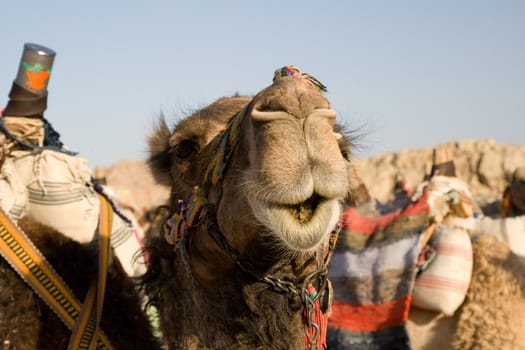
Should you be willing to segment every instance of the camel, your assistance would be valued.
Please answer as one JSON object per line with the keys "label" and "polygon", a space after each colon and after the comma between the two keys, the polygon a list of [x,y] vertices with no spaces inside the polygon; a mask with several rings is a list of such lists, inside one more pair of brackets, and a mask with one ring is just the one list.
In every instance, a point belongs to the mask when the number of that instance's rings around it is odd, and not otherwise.
{"label": "camel", "polygon": [[[28,158],[43,157],[43,153],[50,157],[61,157],[62,162],[39,164],[40,176],[46,170],[61,174],[75,174],[83,169],[74,166],[83,160],[54,150],[36,151],[22,151],[13,145],[8,153],[1,155],[0,206],[3,214],[8,214],[10,223],[21,228],[71,290],[78,302],[84,301],[88,288],[98,274],[98,252],[95,232],[97,228],[99,199],[95,192],[83,192],[80,201],[89,205],[89,212],[71,201],[57,209],[50,200],[35,217],[33,207],[28,205],[27,185],[33,180],[33,165],[26,171],[16,169],[13,164],[14,153],[24,153]],[[142,309],[143,299],[138,292],[136,284],[127,273],[133,273],[133,256],[141,246],[127,243],[136,237],[122,235],[129,231],[123,219],[114,216],[111,244],[115,247],[110,254],[106,289],[102,313],[101,328],[114,349],[126,349],[135,348],[160,349],[159,341],[153,336],[153,331]],[[62,320],[44,301],[17,274],[5,259],[9,254],[2,244],[0,260],[0,346],[3,350],[14,349],[65,349],[69,347],[70,330]],[[65,176],[57,180],[70,194],[75,186],[83,190],[88,188],[88,182],[74,182]],[[7,242],[5,232],[2,227],[2,243]],[[68,229],[68,223],[77,228],[76,232]],[[47,193],[51,198],[56,185]],[[85,177],[76,177],[89,180],[89,171]],[[48,221],[50,225],[45,225],[42,218]]]}
{"label": "camel", "polygon": [[324,340],[324,325],[330,302],[330,285],[326,278],[326,268],[334,243],[343,199],[348,196],[351,185],[350,142],[336,123],[336,114],[322,93],[323,87],[318,81],[292,67],[279,70],[288,74],[277,75],[272,84],[253,97],[234,96],[220,99],[177,123],[172,132],[163,119],[150,139],[150,164],[160,182],[171,185],[170,207],[166,229],[147,243],[150,264],[144,279],[145,290],[160,313],[160,328],[168,349],[322,349]]}
{"label": "camel", "polygon": [[[61,320],[33,291],[15,272],[4,259],[0,259],[0,338],[2,349],[28,350],[33,349],[67,349],[71,332]],[[149,322],[143,312],[140,298],[136,290],[136,285],[128,276],[116,258],[108,268],[108,278],[101,323],[101,328],[105,333],[114,349],[160,349],[159,342],[154,336]],[[28,218],[22,218],[17,224],[26,233],[72,290],[79,300],[83,300],[91,280],[97,276],[97,251],[95,247],[77,242],[53,229]]]}
{"label": "camel", "polygon": [[507,217],[520,216],[525,215],[525,166],[516,168],[513,173],[511,181],[508,187],[504,191],[502,207],[502,216]]}
{"label": "camel", "polygon": [[[469,229],[472,240],[473,260],[472,276],[464,302],[453,314],[448,316],[436,311],[426,310],[412,306],[406,324],[409,339],[403,346],[395,347],[401,349],[484,349],[525,349],[523,334],[525,327],[525,271],[523,267],[523,258],[513,250],[503,238],[490,233],[489,224],[484,231],[480,231],[481,225],[470,225]],[[472,219],[473,212],[480,214],[475,202],[469,202],[469,196],[447,209],[446,217],[439,219],[445,226],[468,228],[462,222],[485,222],[491,219],[480,217]],[[462,182],[455,179],[453,162],[447,160],[442,166],[434,166],[430,181],[446,182],[450,181],[460,190],[468,190]],[[356,336],[351,332],[345,333],[339,325],[330,327],[329,338],[334,340],[329,341],[329,349],[347,349],[345,342],[356,341]],[[362,189],[354,198],[354,205],[370,216],[372,209],[370,196],[364,195]],[[398,326],[402,324],[403,318],[394,315],[390,320],[394,319],[396,327],[391,326],[380,328],[383,337],[386,331],[398,337],[404,333]],[[402,220],[407,220],[408,216],[400,215],[390,223],[390,234],[399,234],[399,226],[396,230],[394,225],[403,225]],[[413,227],[424,227],[429,224],[428,217],[423,217],[423,222],[417,222],[417,215],[411,215]],[[343,283],[350,283],[350,278],[342,283],[335,280],[334,285],[336,292],[335,299],[337,304],[337,294],[346,293],[336,288],[345,288]],[[439,204],[426,211],[435,216],[430,221],[436,220],[436,214],[441,211]],[[340,241],[344,242],[357,233],[344,230]],[[398,213],[402,213],[408,210],[414,213],[413,207],[421,204],[421,198]],[[336,273],[341,270],[336,254],[332,268]],[[385,348],[379,347],[365,346],[366,349]],[[427,198],[422,198],[425,203]]]}
{"label": "camel", "polygon": [[[525,328],[525,275],[522,240],[524,217],[504,218],[476,217],[470,216],[466,218],[461,215],[448,215],[443,222],[446,226],[466,229],[472,238],[473,258],[472,276],[465,300],[456,312],[451,317],[431,311],[412,308],[407,326],[414,349],[455,349],[525,349],[525,340],[522,333]],[[515,171],[514,186],[518,182]],[[505,230],[516,231],[518,232],[505,232]]]}

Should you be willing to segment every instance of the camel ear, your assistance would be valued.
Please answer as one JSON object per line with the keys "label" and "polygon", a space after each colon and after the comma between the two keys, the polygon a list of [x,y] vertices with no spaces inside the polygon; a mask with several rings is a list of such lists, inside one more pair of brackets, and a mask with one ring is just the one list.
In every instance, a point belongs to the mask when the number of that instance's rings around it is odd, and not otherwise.
{"label": "camel ear", "polygon": [[148,164],[156,181],[162,184],[170,186],[172,185],[172,178],[170,173],[171,163],[171,150],[169,141],[171,133],[163,116],[161,116],[152,134],[148,139],[149,151],[149,155]]}

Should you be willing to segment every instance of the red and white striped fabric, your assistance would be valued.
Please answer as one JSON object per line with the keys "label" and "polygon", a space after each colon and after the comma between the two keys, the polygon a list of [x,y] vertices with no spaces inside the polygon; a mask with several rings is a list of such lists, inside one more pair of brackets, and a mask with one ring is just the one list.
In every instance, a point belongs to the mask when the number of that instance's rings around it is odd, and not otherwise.
{"label": "red and white striped fabric", "polygon": [[412,305],[420,308],[444,313],[446,315],[452,315],[455,311],[463,302],[471,280],[473,258],[470,237],[467,231],[459,228],[450,228],[439,225],[434,235],[429,244],[436,250],[436,256],[428,268],[416,279],[413,294]]}

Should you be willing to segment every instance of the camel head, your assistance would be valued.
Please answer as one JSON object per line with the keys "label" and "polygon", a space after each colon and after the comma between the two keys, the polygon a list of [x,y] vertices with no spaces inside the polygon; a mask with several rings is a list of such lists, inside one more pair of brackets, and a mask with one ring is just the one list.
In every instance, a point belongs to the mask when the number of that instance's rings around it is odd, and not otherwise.
{"label": "camel head", "polygon": [[319,248],[338,224],[342,212],[341,203],[349,194],[352,174],[349,159],[351,147],[347,138],[336,123],[336,113],[323,94],[324,86],[312,77],[295,71],[288,75],[279,70],[273,83],[252,98],[244,97],[222,98],[179,122],[172,133],[163,121],[156,133],[150,138],[151,164],[159,180],[172,186],[171,209],[176,212],[184,202],[198,192],[205,202],[212,205],[218,228],[227,242],[243,255],[260,248],[260,243],[280,246],[280,250],[294,253],[311,252]]}
{"label": "camel head", "polygon": [[[335,245],[343,200],[348,197],[353,176],[349,160],[351,148],[349,140],[336,123],[336,113],[323,95],[324,85],[291,65],[276,71],[273,83],[253,97],[236,97],[223,98],[179,121],[172,132],[163,120],[150,139],[150,164],[158,180],[171,186],[171,202],[162,236],[152,238],[148,246],[150,261],[145,281],[147,295],[154,295],[160,307],[162,328],[171,344],[185,343],[188,348],[269,348],[299,348],[305,344],[310,348],[320,348],[324,342],[331,291],[327,275],[327,266]],[[183,327],[179,315],[183,315]]]}
{"label": "camel head", "polygon": [[517,215],[525,215],[525,167],[518,167],[513,174],[512,180],[509,186],[509,192],[510,200],[512,204]]}

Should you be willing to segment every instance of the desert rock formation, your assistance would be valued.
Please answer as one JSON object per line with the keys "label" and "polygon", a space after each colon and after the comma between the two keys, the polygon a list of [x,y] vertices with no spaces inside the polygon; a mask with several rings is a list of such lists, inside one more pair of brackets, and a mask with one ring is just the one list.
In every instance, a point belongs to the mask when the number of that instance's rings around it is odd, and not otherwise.
{"label": "desert rock formation", "polygon": [[[447,147],[452,155],[455,163],[457,176],[468,183],[472,193],[481,205],[486,205],[500,199],[504,189],[510,180],[513,172],[517,167],[525,165],[525,144],[517,145],[509,145],[496,142],[492,140],[474,140],[470,141],[458,141],[436,146]],[[381,202],[386,202],[392,198],[395,180],[397,176],[404,178],[413,186],[417,186],[429,172],[432,164],[432,151],[434,147],[426,147],[424,148],[403,150],[398,152],[383,153],[367,158],[354,159],[355,164],[358,168],[363,181],[368,188],[371,196]]]}

